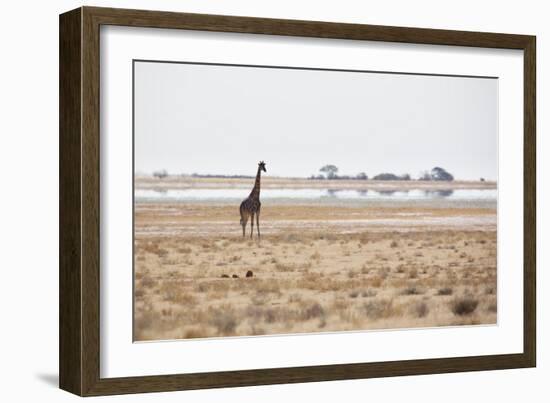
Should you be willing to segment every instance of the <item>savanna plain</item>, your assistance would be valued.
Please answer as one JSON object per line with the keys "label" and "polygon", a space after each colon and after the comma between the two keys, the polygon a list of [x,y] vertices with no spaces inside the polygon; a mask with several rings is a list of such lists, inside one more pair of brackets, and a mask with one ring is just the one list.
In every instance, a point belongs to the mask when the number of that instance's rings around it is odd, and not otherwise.
{"label": "savanna plain", "polygon": [[[136,191],[152,192],[162,197],[136,197],[134,209],[134,341],[366,330],[467,325],[495,324],[497,319],[497,262],[496,201],[460,199],[447,196],[462,189],[497,189],[493,182],[423,183],[419,182],[333,181],[325,197],[314,199],[264,196],[282,189],[325,189],[328,181],[268,178],[262,182],[261,237],[250,237],[250,223],[244,238],[239,223],[239,203],[229,198],[162,198],[163,193],[228,189],[246,197],[254,180],[177,177],[159,178],[136,177]],[[378,194],[379,198],[338,198],[339,191]],[[407,198],[407,192],[420,192],[436,196],[423,198]],[[405,197],[391,197],[392,192]]]}

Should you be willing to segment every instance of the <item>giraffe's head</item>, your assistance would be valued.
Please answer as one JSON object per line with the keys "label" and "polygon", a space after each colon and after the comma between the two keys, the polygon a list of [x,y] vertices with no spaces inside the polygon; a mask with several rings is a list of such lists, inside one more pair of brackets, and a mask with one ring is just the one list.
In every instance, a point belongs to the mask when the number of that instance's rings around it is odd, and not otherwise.
{"label": "giraffe's head", "polygon": [[264,161],[260,161],[258,165],[260,169],[261,170],[265,172],[267,172],[266,170],[265,163]]}

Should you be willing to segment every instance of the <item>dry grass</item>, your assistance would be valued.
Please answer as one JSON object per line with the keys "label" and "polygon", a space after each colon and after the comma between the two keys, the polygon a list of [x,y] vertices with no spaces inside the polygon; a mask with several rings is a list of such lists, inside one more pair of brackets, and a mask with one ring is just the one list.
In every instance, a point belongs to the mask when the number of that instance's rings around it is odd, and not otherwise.
{"label": "dry grass", "polygon": [[[400,232],[389,230],[341,232],[324,223],[315,230],[300,231],[294,227],[270,232],[267,224],[261,241],[240,238],[237,226],[235,235],[221,235],[215,232],[192,236],[187,232],[169,236],[141,234],[136,237],[134,320],[135,340],[175,339],[369,329],[482,324],[496,323],[497,308],[496,267],[496,232],[492,230],[468,230],[421,228]],[[140,229],[152,225],[170,225],[169,216],[137,211],[136,224]],[[310,210],[310,216],[333,214],[339,216],[358,212],[351,207],[333,211]],[[235,211],[215,206],[210,210],[214,220],[219,220]],[[429,214],[454,216],[457,212],[437,208]],[[202,207],[185,207],[196,216],[202,217]],[[298,214],[294,211],[281,209],[281,219],[286,219],[283,213]],[[378,215],[390,214],[388,209],[375,210]],[[265,216],[268,224],[270,211],[266,209]],[[245,277],[249,270],[253,272],[253,277]],[[194,226],[194,220],[185,225]]]}
{"label": "dry grass", "polygon": [[364,308],[366,316],[371,319],[376,320],[389,317],[398,316],[402,314],[402,307],[394,305],[394,299],[378,299],[376,300],[370,301],[364,304]]}
{"label": "dry grass", "polygon": [[234,335],[238,322],[237,316],[230,310],[221,309],[223,310],[214,310],[211,315],[210,323],[217,329],[217,334],[221,336],[227,336]]}
{"label": "dry grass", "polygon": [[365,298],[375,297],[377,295],[377,291],[372,289],[368,289],[363,291],[362,290],[361,295],[364,299]]}

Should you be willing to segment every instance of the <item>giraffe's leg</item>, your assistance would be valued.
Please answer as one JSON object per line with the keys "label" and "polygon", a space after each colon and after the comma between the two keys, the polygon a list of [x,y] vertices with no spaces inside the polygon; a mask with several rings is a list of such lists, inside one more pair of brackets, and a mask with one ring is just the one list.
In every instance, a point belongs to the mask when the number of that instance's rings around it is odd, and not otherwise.
{"label": "giraffe's leg", "polygon": [[241,203],[240,210],[240,224],[242,228],[243,234],[243,238],[245,235],[245,230],[247,222],[247,216],[245,211],[243,208],[242,204]]}
{"label": "giraffe's leg", "polygon": [[259,209],[256,213],[256,223],[257,227],[258,239],[260,238],[260,230],[259,221],[260,211]]}
{"label": "giraffe's leg", "polygon": [[254,213],[252,212],[250,217],[251,219],[251,231],[250,238],[252,238],[253,234],[254,218]]}
{"label": "giraffe's leg", "polygon": [[241,219],[241,224],[243,233],[243,237],[245,237],[245,230],[247,225],[248,217],[247,215],[243,215]]}

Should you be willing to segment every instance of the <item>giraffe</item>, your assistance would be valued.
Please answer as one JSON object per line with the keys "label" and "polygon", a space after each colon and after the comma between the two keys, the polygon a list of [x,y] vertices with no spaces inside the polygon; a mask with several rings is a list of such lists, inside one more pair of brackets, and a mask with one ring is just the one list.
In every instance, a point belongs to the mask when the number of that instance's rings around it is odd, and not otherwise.
{"label": "giraffe", "polygon": [[256,216],[258,239],[260,238],[259,218],[261,205],[260,200],[260,191],[261,171],[266,172],[265,163],[263,160],[258,163],[258,168],[254,186],[250,194],[240,205],[240,217],[241,215],[240,223],[242,227],[243,237],[245,236],[245,230],[249,216],[251,219],[251,232],[250,237],[253,237],[254,216]]}

